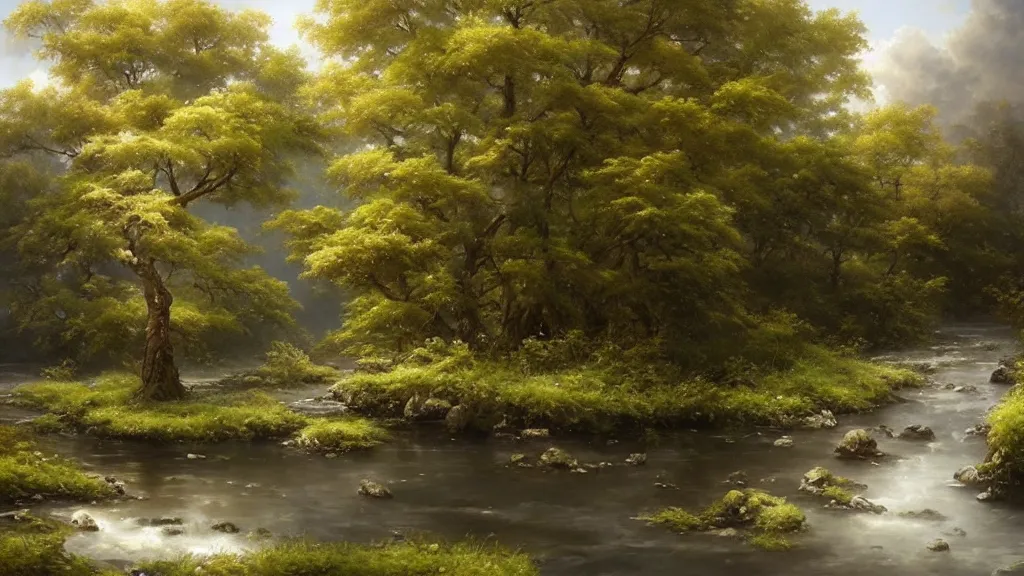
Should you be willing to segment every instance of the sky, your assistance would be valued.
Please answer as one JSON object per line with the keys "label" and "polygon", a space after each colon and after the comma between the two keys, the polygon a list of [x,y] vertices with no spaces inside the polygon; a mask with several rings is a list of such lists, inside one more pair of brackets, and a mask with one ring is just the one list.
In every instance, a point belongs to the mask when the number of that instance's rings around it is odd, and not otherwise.
{"label": "sky", "polygon": [[[897,42],[898,37],[919,31],[935,45],[940,46],[944,43],[947,35],[963,23],[970,11],[970,0],[807,0],[812,9],[838,8],[844,11],[856,11],[867,26],[871,48],[864,56],[865,65],[870,71],[879,61],[883,53]],[[252,7],[268,13],[273,19],[272,40],[285,46],[301,42],[293,26],[298,15],[311,12],[315,0],[215,0],[222,5],[233,8]],[[27,53],[26,47],[18,45],[0,31],[0,87],[8,86],[28,75],[38,81],[45,80],[45,71]],[[21,0],[0,0],[0,16],[5,17],[19,4]],[[876,90],[876,99],[885,99],[884,86]]]}

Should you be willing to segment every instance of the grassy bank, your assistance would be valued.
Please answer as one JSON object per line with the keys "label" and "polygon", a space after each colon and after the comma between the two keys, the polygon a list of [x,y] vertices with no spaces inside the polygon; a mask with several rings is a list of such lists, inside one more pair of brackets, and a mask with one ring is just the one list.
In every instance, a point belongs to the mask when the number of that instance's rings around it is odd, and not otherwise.
{"label": "grassy bank", "polygon": [[594,363],[577,368],[535,374],[512,362],[502,363],[457,356],[409,362],[382,373],[356,373],[340,381],[331,391],[336,397],[362,413],[379,417],[409,416],[406,407],[411,399],[435,398],[461,407],[453,427],[487,431],[500,422],[522,427],[541,427],[580,432],[605,432],[623,428],[742,425],[793,425],[802,418],[825,409],[843,413],[867,410],[890,401],[893,389],[921,384],[921,377],[906,369],[871,363],[814,347],[787,370],[752,374],[746,383],[722,384],[700,379],[684,379],[666,369]]}
{"label": "grassy bank", "polygon": [[254,391],[226,393],[209,392],[196,394],[187,401],[144,404],[134,403],[131,396],[140,384],[134,375],[113,373],[103,375],[90,385],[78,382],[58,382],[48,381],[21,386],[14,391],[16,403],[49,412],[33,423],[39,431],[72,430],[106,438],[131,439],[164,442],[214,442],[230,440],[266,440],[292,437],[322,439],[322,448],[339,451],[374,446],[387,437],[386,431],[371,421],[361,418],[342,418],[329,420],[296,414],[265,393]]}
{"label": "grassy bank", "polygon": [[11,504],[30,501],[39,497],[49,500],[88,501],[107,499],[115,495],[113,488],[103,480],[86,475],[74,462],[55,456],[48,457],[35,450],[35,446],[18,430],[8,426],[0,426],[0,504]]}
{"label": "grassy bank", "polygon": [[987,417],[991,428],[987,436],[989,451],[985,462],[977,467],[982,477],[1000,496],[1016,500],[1024,500],[1024,387],[1019,376],[1024,368],[1024,362],[1018,362],[1012,377],[1015,382],[1013,386],[1004,396],[1000,403]]}

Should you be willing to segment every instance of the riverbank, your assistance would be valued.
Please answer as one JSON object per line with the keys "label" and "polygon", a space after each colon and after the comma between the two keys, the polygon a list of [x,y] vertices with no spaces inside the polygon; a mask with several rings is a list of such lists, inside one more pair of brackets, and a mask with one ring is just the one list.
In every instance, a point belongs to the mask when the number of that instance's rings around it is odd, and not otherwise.
{"label": "riverbank", "polygon": [[826,410],[839,414],[863,412],[892,402],[896,390],[924,385],[924,377],[908,369],[871,362],[812,346],[786,370],[753,372],[738,382],[724,383],[683,377],[664,366],[591,362],[574,368],[535,374],[510,362],[486,361],[464,356],[430,358],[425,363],[418,359],[381,373],[354,373],[331,388],[332,396],[365,416],[416,420],[445,420],[450,432],[488,432],[505,429],[544,428],[560,432],[608,434],[653,429],[746,426],[796,427]]}

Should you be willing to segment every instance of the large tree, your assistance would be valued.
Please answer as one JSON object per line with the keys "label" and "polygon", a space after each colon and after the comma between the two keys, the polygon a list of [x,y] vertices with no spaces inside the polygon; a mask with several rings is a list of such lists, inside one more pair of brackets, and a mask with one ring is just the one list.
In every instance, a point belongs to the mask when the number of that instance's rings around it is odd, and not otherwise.
{"label": "large tree", "polygon": [[292,234],[295,257],[305,262],[308,275],[333,281],[354,293],[343,327],[330,341],[355,354],[394,353],[432,336],[463,340],[478,350],[514,347],[524,340],[580,330],[592,337],[612,335],[622,343],[655,339],[677,360],[695,364],[748,323],[743,278],[749,239],[736,228],[774,200],[759,184],[765,175],[792,168],[778,161],[781,138],[802,135],[813,141],[851,124],[843,105],[869,85],[855,58],[864,45],[861,23],[834,10],[814,13],[800,0],[462,0],[319,0],[317,18],[305,22],[305,32],[328,61],[309,95],[327,124],[366,148],[338,159],[329,172],[360,207],[346,213],[325,209],[283,213],[274,224]]}
{"label": "large tree", "polygon": [[268,17],[253,11],[230,12],[202,0],[125,0],[106,2],[87,0],[34,0],[19,7],[5,22],[11,33],[40,42],[39,57],[50,66],[51,87],[38,87],[25,82],[0,94],[0,131],[5,159],[44,153],[60,159],[63,172],[53,189],[36,197],[15,233],[20,260],[44,266],[55,292],[72,287],[76,304],[100,306],[104,317],[138,311],[144,315],[141,398],[157,400],[177,399],[184,395],[174,355],[172,331],[193,332],[213,327],[233,328],[255,318],[287,323],[294,305],[284,283],[243,262],[253,250],[233,229],[204,222],[192,212],[199,203],[282,205],[293,196],[284,184],[292,172],[291,155],[311,150],[312,127],[291,95],[304,78],[305,65],[295,52],[282,52],[268,44]]}

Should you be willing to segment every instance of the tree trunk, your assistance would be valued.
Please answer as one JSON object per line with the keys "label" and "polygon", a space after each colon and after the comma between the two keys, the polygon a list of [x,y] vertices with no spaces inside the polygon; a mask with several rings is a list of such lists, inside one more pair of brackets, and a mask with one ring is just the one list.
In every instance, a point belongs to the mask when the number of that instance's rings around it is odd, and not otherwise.
{"label": "tree trunk", "polygon": [[174,361],[172,341],[170,337],[172,296],[166,287],[154,264],[150,262],[137,267],[136,271],[142,280],[147,308],[147,319],[146,338],[142,371],[142,387],[138,394],[141,400],[161,401],[176,400],[184,398],[186,391],[182,384]]}

